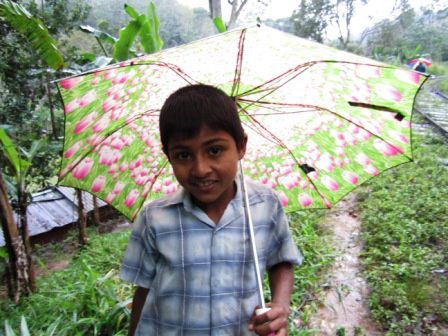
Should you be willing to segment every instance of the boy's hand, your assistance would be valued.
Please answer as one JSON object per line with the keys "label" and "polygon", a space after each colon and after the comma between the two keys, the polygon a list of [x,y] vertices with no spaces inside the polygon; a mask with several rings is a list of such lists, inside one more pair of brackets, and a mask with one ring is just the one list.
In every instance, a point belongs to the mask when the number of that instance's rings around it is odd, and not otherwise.
{"label": "boy's hand", "polygon": [[263,314],[257,316],[254,312],[249,323],[249,330],[254,331],[257,335],[264,336],[269,336],[273,335],[280,336],[287,336],[288,318],[289,312],[289,308],[277,303],[270,303],[266,305],[272,309]]}

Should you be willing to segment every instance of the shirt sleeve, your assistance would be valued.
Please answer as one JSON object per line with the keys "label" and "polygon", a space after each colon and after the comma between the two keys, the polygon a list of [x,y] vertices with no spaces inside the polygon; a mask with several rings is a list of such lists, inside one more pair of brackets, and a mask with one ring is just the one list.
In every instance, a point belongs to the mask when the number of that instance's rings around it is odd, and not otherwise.
{"label": "shirt sleeve", "polygon": [[154,236],[150,229],[150,225],[148,225],[148,217],[149,213],[148,209],[144,209],[139,215],[137,219],[134,223],[134,228],[133,228],[121,267],[120,274],[120,278],[123,280],[144,288],[150,288],[156,272],[156,266],[159,255],[155,247],[155,241]]}
{"label": "shirt sleeve", "polygon": [[274,202],[275,202],[272,214],[272,220],[274,224],[273,233],[273,240],[274,246],[271,251],[273,251],[268,255],[266,264],[267,270],[277,264],[285,262],[296,265],[300,265],[303,261],[303,257],[296,244],[293,239],[289,226],[289,222],[277,196],[274,194]]}

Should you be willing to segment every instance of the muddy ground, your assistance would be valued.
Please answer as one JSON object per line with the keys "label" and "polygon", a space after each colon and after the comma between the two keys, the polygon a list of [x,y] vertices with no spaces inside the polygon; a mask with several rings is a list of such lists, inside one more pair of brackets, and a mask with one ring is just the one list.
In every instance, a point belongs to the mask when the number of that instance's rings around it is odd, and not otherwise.
{"label": "muddy ground", "polygon": [[370,317],[367,305],[368,289],[367,285],[361,274],[361,267],[359,257],[362,247],[360,236],[360,228],[361,224],[356,212],[356,195],[353,193],[340,202],[329,214],[323,224],[333,235],[333,244],[337,254],[336,260],[326,279],[323,301],[316,314],[311,318],[309,327],[319,330],[318,335],[337,335],[356,336],[367,335],[371,336],[382,335],[378,330],[374,322]]}

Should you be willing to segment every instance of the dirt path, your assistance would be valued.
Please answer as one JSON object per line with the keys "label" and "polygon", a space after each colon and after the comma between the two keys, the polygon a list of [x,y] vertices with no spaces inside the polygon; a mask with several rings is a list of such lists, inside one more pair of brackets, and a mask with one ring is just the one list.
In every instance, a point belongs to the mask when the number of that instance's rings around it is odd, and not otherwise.
{"label": "dirt path", "polygon": [[355,195],[351,194],[329,213],[324,225],[333,233],[333,243],[338,255],[335,263],[329,274],[323,303],[316,314],[310,319],[310,327],[319,331],[317,335],[336,335],[357,336],[366,335],[371,336],[382,335],[377,329],[370,317],[366,302],[368,291],[365,280],[361,277],[359,255],[361,251],[360,230],[360,223],[355,211]]}

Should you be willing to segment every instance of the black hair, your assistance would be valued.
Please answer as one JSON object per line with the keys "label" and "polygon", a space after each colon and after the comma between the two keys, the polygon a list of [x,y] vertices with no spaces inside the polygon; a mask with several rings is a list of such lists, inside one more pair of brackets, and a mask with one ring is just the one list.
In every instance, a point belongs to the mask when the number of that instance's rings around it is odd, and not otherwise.
{"label": "black hair", "polygon": [[238,113],[236,102],[221,90],[212,86],[200,84],[196,84],[180,88],[169,96],[162,107],[159,120],[159,127],[160,135],[163,151],[167,154],[169,142],[174,136],[179,136],[186,139],[196,136],[200,131],[202,126],[206,126],[214,130],[221,130],[230,134],[235,141],[237,148],[241,148],[245,136]]}

